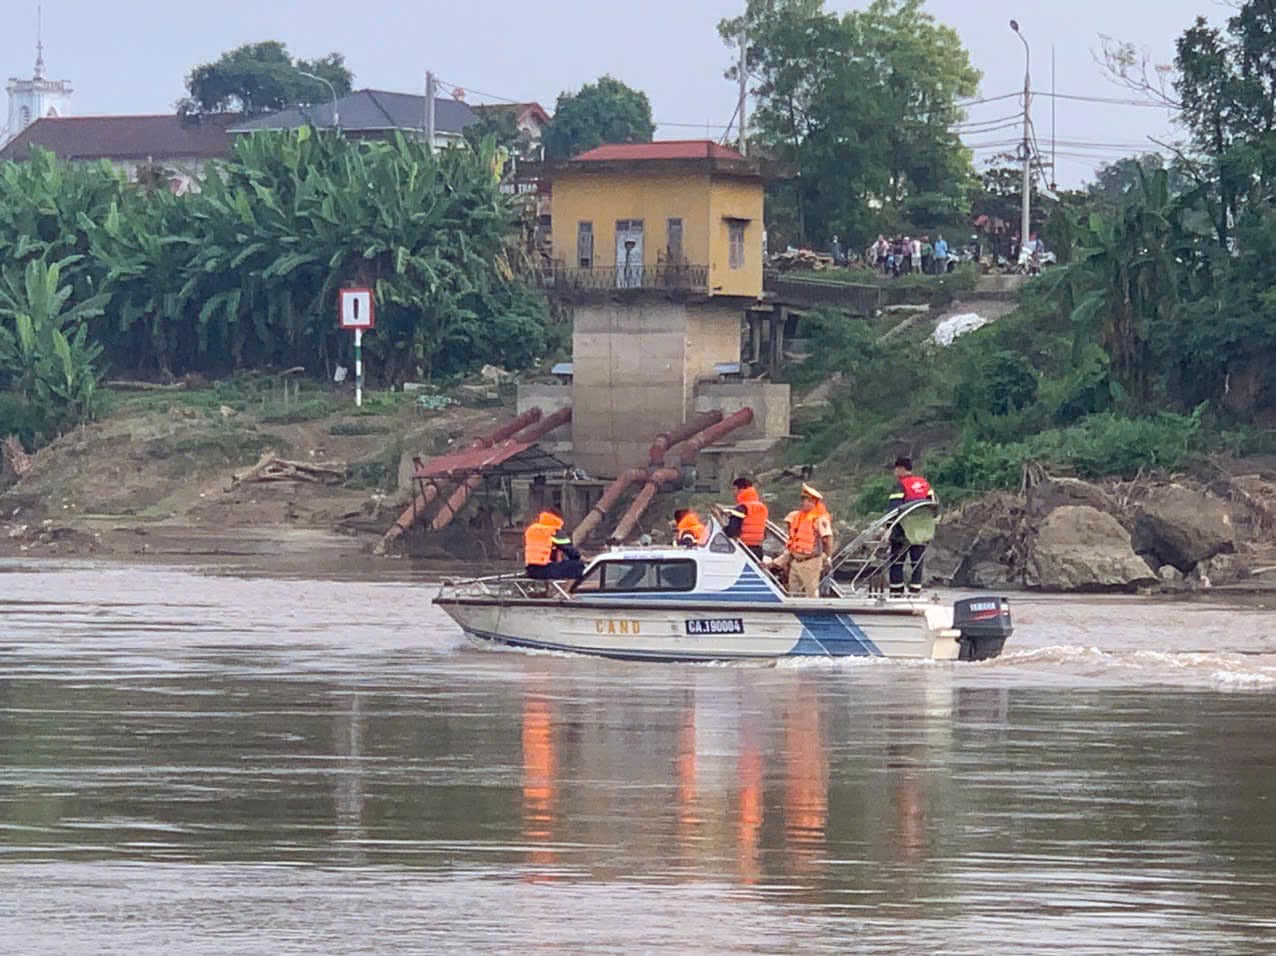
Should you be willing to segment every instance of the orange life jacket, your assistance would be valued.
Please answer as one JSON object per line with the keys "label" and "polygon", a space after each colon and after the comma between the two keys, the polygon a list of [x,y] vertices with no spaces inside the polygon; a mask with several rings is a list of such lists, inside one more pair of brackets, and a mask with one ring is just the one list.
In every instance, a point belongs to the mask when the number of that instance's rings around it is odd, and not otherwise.
{"label": "orange life jacket", "polygon": [[789,532],[787,548],[795,557],[801,559],[819,555],[822,551],[822,543],[816,527],[816,521],[821,516],[818,508],[807,512],[799,511],[791,512],[787,517]]}
{"label": "orange life jacket", "polygon": [[764,543],[769,513],[767,506],[761,500],[756,488],[748,487],[738,491],[736,501],[745,511],[740,541],[747,546],[760,547]]}
{"label": "orange life jacket", "polygon": [[929,499],[932,495],[931,487],[924,477],[917,475],[908,475],[898,480],[904,492],[904,502],[910,502]]}
{"label": "orange life jacket", "polygon": [[698,515],[693,512],[688,512],[679,522],[677,526],[677,539],[680,544],[686,535],[692,536],[697,546],[704,546],[707,536],[707,529],[701,521]]}
{"label": "orange life jacket", "polygon": [[556,534],[563,526],[563,520],[555,515],[547,512],[539,515],[538,519],[525,530],[525,565],[530,566],[546,566],[550,564],[554,548],[554,541]]}

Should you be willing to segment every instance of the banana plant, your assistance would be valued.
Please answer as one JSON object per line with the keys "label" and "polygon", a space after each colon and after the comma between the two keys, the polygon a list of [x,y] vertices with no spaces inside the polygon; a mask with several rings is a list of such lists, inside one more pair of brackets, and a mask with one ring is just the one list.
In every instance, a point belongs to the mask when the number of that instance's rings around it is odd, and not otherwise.
{"label": "banana plant", "polygon": [[11,387],[27,400],[33,400],[49,408],[57,419],[82,421],[92,416],[97,382],[96,362],[102,347],[88,339],[88,321],[100,314],[109,297],[101,294],[72,303],[72,286],[63,280],[64,269],[75,264],[73,257],[52,263],[36,260],[28,262],[19,279],[12,267],[0,276],[0,368],[9,378]]}

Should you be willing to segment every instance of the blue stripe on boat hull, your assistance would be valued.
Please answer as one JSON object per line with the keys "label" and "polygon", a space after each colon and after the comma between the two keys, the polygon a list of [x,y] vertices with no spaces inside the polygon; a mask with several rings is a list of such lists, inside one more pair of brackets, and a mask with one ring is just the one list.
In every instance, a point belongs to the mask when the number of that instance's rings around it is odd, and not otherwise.
{"label": "blue stripe on boat hull", "polygon": [[795,613],[802,626],[802,636],[788,656],[871,657],[884,657],[881,651],[854,620],[847,615],[824,613]]}

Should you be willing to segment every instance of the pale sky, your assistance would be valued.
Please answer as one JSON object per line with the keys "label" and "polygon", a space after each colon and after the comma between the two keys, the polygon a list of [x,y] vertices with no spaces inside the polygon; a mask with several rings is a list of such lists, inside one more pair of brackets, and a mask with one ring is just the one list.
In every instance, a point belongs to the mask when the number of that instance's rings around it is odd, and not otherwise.
{"label": "pale sky", "polygon": [[[720,135],[734,110],[735,87],[721,76],[732,55],[715,34],[718,19],[740,12],[744,0],[643,0],[627,4],[588,0],[220,0],[208,4],[180,5],[169,0],[44,0],[44,42],[48,76],[74,83],[73,112],[82,114],[167,112],[183,94],[183,79],[190,68],[244,42],[282,39],[294,54],[309,58],[340,50],[355,74],[355,86],[410,92],[423,90],[425,69],[467,90],[470,103],[488,100],[479,91],[505,98],[540,101],[551,110],[558,93],[610,73],[650,95],[661,138],[685,138]],[[1051,46],[1056,50],[1058,93],[1086,96],[1129,97],[1103,77],[1093,58],[1103,33],[1145,46],[1159,63],[1172,60],[1174,39],[1200,13],[1219,23],[1230,13],[1224,0],[930,0],[929,8],[940,21],[955,26],[983,75],[982,96],[1000,96],[1023,88],[1023,47],[1007,26],[1016,17],[1033,48],[1033,88],[1049,91]],[[1102,156],[1116,158],[1148,146],[1147,136],[1172,137],[1176,134],[1165,111],[1057,100],[1057,139],[1083,145],[1060,146],[1059,182],[1068,186],[1089,177]],[[36,0],[1,0],[0,72],[28,78],[34,61]],[[1015,100],[1008,100],[972,108],[971,120],[997,120],[1018,110]],[[1050,102],[1041,98],[1033,109],[1041,149],[1049,151]],[[1013,130],[969,137],[977,145],[1016,137]],[[866,2],[829,0],[830,9],[845,10]]]}

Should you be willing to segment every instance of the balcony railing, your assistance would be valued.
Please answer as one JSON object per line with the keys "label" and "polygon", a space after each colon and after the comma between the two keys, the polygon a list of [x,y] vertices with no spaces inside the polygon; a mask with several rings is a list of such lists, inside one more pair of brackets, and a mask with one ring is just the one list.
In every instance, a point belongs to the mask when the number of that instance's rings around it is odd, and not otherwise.
{"label": "balcony railing", "polygon": [[589,268],[569,267],[560,261],[539,271],[538,278],[542,288],[558,291],[653,290],[708,292],[708,268],[704,266],[680,264],[665,264],[618,267],[597,267]]}

